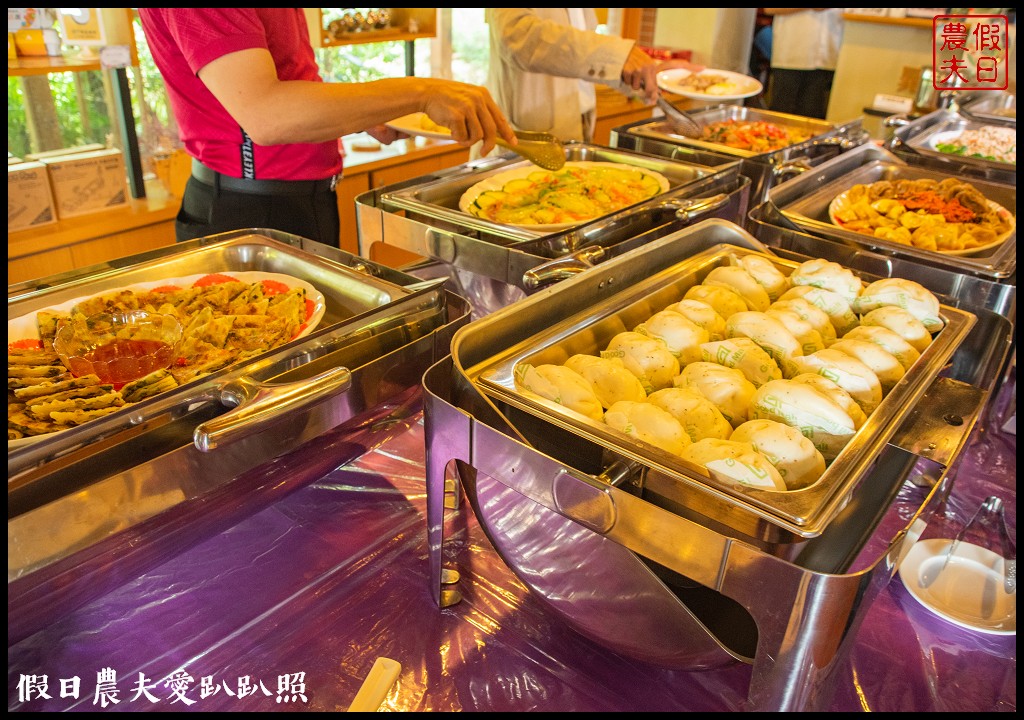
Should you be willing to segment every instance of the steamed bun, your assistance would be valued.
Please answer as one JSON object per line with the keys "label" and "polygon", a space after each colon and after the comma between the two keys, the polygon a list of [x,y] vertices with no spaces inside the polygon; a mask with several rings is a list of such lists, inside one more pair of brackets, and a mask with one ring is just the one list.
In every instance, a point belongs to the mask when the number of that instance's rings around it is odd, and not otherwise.
{"label": "steamed bun", "polygon": [[635,328],[636,332],[662,341],[666,346],[678,359],[681,366],[701,359],[700,345],[711,340],[708,331],[680,313],[667,309],[656,313]]}
{"label": "steamed bun", "polygon": [[735,314],[726,321],[726,338],[748,337],[765,350],[784,371],[793,358],[802,354],[801,345],[793,335],[782,323],[763,312],[749,311]]}
{"label": "steamed bun", "polygon": [[695,389],[710,400],[722,413],[734,428],[749,419],[751,399],[757,388],[738,370],[714,363],[701,361],[686,366],[673,382],[674,386]]}
{"label": "steamed bun", "polygon": [[733,429],[728,421],[714,404],[699,392],[690,388],[674,387],[656,391],[649,396],[647,401],[667,411],[679,420],[693,443],[706,438],[728,439]]}
{"label": "steamed bun", "polygon": [[667,309],[676,311],[685,316],[693,322],[707,330],[709,334],[709,341],[716,341],[725,338],[725,319],[710,305],[703,301],[692,299],[684,299],[673,305],[670,305]]}
{"label": "steamed bun", "polygon": [[741,442],[749,443],[772,463],[779,472],[789,490],[796,490],[809,486],[818,480],[826,469],[825,457],[814,447],[813,443],[796,428],[768,419],[754,419],[735,429],[732,439]]}
{"label": "steamed bun", "polygon": [[680,455],[691,442],[681,423],[667,411],[648,402],[619,401],[610,407],[604,415],[605,423],[617,430],[648,444],[659,448],[674,455]]}
{"label": "steamed bun", "polygon": [[837,339],[836,330],[829,317],[825,312],[802,297],[793,297],[789,299],[777,301],[770,306],[769,310],[777,309],[790,311],[796,314],[801,319],[811,324],[813,328],[819,332],[826,346]]}
{"label": "steamed bun", "polygon": [[711,342],[701,345],[701,360],[715,363],[740,370],[754,386],[758,387],[771,380],[783,378],[782,372],[775,360],[763,348],[748,337],[737,337],[716,342]]}
{"label": "steamed bun", "polygon": [[778,300],[782,294],[791,287],[790,279],[777,268],[775,264],[768,258],[761,255],[751,254],[739,257],[737,261],[739,265],[751,275],[765,290],[771,301]]}
{"label": "steamed bun", "polygon": [[[889,329],[880,325],[862,324],[848,333],[843,339],[855,339],[873,342],[891,354],[898,360],[905,370],[909,370],[920,356],[920,352],[903,337]],[[887,309],[899,309],[897,308],[879,308],[878,312]],[[924,330],[922,324],[920,329]]]}
{"label": "steamed bun", "polygon": [[859,429],[867,422],[867,416],[859,405],[847,391],[833,381],[822,375],[815,373],[802,373],[791,378],[792,382],[807,384],[828,398],[848,414],[853,421],[855,429]]}
{"label": "steamed bun", "polygon": [[863,283],[852,271],[834,262],[819,258],[804,262],[791,272],[790,279],[793,286],[806,285],[826,289],[839,294],[849,303],[853,303],[861,294]]}
{"label": "steamed bun", "polygon": [[673,379],[679,372],[679,362],[663,342],[639,333],[626,331],[614,336],[605,350],[601,352],[601,357],[621,360],[625,367],[639,379],[647,393],[671,386]]}
{"label": "steamed bun", "polygon": [[741,267],[735,266],[719,266],[710,271],[701,284],[708,286],[718,286],[733,290],[743,299],[747,310],[760,311],[766,310],[771,303],[770,299],[766,291],[751,274]]}
{"label": "steamed bun", "polygon": [[591,386],[603,407],[607,408],[619,400],[645,401],[647,395],[639,379],[625,367],[621,361],[583,354],[572,355],[565,363],[565,366],[581,375]]}
{"label": "steamed bun", "polygon": [[725,320],[734,313],[747,310],[747,304],[737,291],[728,286],[706,285],[695,285],[685,292],[684,299],[691,299],[704,302],[709,305]]}
{"label": "steamed bun", "polygon": [[883,395],[888,393],[903,377],[905,373],[905,369],[896,357],[877,344],[866,340],[859,340],[855,338],[844,337],[832,345],[829,349],[843,352],[861,361],[875,373],[882,387]]}
{"label": "steamed bun", "polygon": [[544,364],[536,366],[523,362],[514,368],[514,382],[517,389],[529,392],[556,403],[592,419],[601,420],[604,412],[600,402],[589,383],[580,375],[567,367],[553,364]]}
{"label": "steamed bun", "polygon": [[906,310],[924,325],[929,333],[937,332],[945,326],[940,314],[940,304],[938,298],[922,285],[914,281],[900,278],[886,278],[874,282],[867,286],[854,304],[855,311],[864,315],[875,309],[886,306],[895,306]]}
{"label": "steamed bun", "polygon": [[850,394],[868,416],[882,401],[882,386],[876,374],[861,361],[845,353],[829,348],[809,355],[796,358],[794,363],[799,373],[812,372],[822,375],[832,380]]}
{"label": "steamed bun", "polygon": [[736,483],[765,490],[784,491],[788,488],[778,471],[765,456],[757,451],[748,443],[734,442],[730,440],[719,440],[707,439],[691,445],[683,453],[684,459],[704,467],[711,477],[723,482]]}
{"label": "steamed bun", "polygon": [[781,300],[791,299],[795,297],[801,297],[824,311],[829,317],[837,336],[841,337],[858,325],[859,321],[848,300],[840,294],[827,289],[809,285],[799,285],[792,288],[782,295]]}
{"label": "steamed bun", "polygon": [[780,322],[795,337],[801,348],[801,354],[810,354],[826,347],[824,340],[820,332],[809,322],[800,317],[796,310],[780,306],[776,303],[764,313]]}
{"label": "steamed bun", "polygon": [[861,326],[878,326],[883,327],[897,334],[905,340],[919,352],[923,352],[932,343],[932,336],[925,324],[906,309],[893,305],[876,307],[863,315],[861,319]]}
{"label": "steamed bun", "polygon": [[832,460],[839,454],[856,432],[855,424],[851,416],[828,397],[808,384],[783,379],[770,382],[758,389],[752,399],[752,419],[764,419],[773,420],[801,430],[821,453],[827,462]]}

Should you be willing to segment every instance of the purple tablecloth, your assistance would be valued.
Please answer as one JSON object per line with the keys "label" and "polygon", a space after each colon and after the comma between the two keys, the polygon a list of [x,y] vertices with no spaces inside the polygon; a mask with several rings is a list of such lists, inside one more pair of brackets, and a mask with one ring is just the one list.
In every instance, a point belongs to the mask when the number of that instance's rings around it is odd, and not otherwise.
{"label": "purple tablecloth", "polygon": [[[9,648],[9,710],[250,711],[347,709],[377,657],[397,659],[403,670],[381,709],[400,711],[729,711],[744,709],[751,667],[740,663],[705,672],[670,671],[615,655],[574,632],[527,591],[495,553],[469,511],[465,532],[457,537],[464,601],[440,611],[428,591],[422,415],[417,397],[396,409],[397,423],[365,429],[372,450],[219,535],[200,544]],[[868,610],[837,682],[832,711],[1012,711],[1016,710],[1016,637],[986,634],[951,624],[916,602],[897,575]],[[943,513],[930,524],[924,537],[951,537],[987,495],[1007,497],[1006,520],[1015,538],[1015,438],[988,422],[976,430]],[[920,489],[907,485],[896,502],[910,513],[920,504]],[[877,546],[884,549],[887,528],[879,528]],[[139,691],[140,675],[150,695]]]}

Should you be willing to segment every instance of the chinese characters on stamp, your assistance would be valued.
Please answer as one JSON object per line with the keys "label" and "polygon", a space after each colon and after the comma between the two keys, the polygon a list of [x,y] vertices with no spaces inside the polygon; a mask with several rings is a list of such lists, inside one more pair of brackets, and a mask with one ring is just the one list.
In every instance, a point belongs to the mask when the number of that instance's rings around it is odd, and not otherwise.
{"label": "chinese characters on stamp", "polygon": [[933,87],[939,90],[1006,90],[1009,86],[1007,49],[1009,44],[1008,20],[1006,15],[935,15],[933,19]]}

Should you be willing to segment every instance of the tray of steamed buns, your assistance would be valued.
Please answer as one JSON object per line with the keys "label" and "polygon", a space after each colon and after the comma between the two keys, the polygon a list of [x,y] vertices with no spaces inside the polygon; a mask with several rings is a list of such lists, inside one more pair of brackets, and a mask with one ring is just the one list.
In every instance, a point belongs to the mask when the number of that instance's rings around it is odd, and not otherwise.
{"label": "tray of steamed buns", "polygon": [[784,528],[800,537],[815,537],[843,507],[884,446],[942,370],[976,321],[974,315],[947,305],[925,287],[909,279],[864,277],[834,262],[818,258],[801,262],[722,243],[660,272],[588,310],[572,316],[470,370],[470,378],[488,396],[578,434],[618,456],[644,464],[663,480],[668,476],[704,515],[711,506],[724,518],[742,512]]}

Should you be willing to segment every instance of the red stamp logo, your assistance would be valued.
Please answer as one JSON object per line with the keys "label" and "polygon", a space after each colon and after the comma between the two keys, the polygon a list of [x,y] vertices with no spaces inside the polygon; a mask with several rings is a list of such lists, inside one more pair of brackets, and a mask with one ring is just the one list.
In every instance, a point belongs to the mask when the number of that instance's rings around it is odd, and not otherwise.
{"label": "red stamp logo", "polygon": [[1007,49],[1009,45],[1008,18],[1004,15],[935,15],[933,19],[933,88],[940,90],[1005,90],[1009,87]]}

